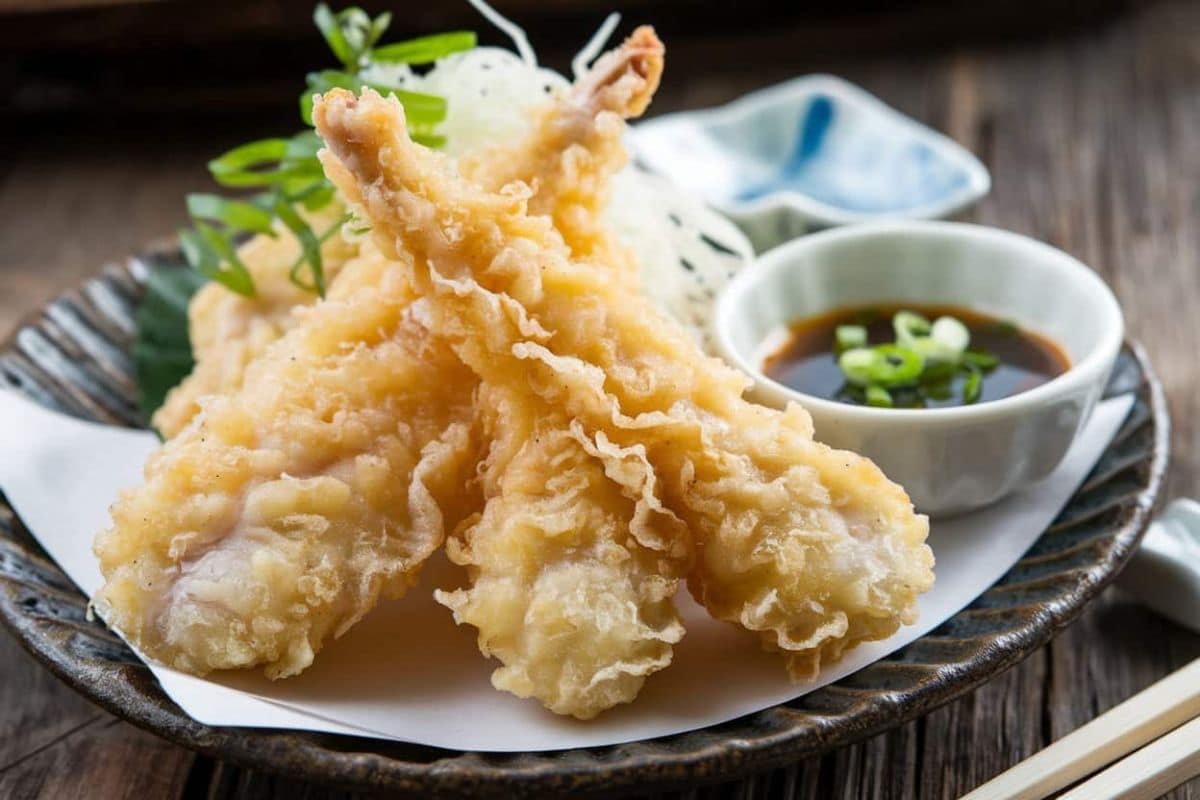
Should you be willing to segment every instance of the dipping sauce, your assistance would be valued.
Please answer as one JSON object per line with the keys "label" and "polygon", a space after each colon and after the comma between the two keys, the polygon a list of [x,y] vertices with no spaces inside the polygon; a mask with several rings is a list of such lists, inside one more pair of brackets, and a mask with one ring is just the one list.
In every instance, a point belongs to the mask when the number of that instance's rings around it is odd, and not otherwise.
{"label": "dipping sauce", "polygon": [[[866,328],[868,346],[890,344],[896,340],[892,317],[899,311],[915,312],[932,321],[945,316],[957,318],[970,332],[969,350],[989,354],[996,363],[982,374],[975,402],[987,402],[1019,394],[1047,382],[1069,370],[1070,360],[1059,346],[1047,338],[1003,320],[960,307],[913,304],[882,304],[865,307],[840,309],[792,323],[787,342],[764,360],[763,372],[772,379],[798,391],[821,398],[862,405],[867,402],[862,390],[848,383],[838,360],[836,332],[839,326],[854,325]],[[942,408],[964,405],[964,387],[970,373],[957,372],[938,380],[914,386],[890,389],[891,403],[896,408]]]}

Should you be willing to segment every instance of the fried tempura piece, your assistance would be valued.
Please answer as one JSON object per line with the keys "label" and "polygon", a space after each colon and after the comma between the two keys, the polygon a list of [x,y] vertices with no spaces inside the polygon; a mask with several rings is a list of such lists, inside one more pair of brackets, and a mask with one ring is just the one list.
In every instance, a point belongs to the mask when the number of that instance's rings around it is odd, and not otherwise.
{"label": "fried tempura piece", "polygon": [[401,263],[378,260],[364,264],[362,285],[305,311],[301,322],[250,366],[240,390],[208,399],[205,411],[147,462],[143,487],[124,493],[112,509],[113,526],[98,536],[94,547],[106,580],[93,602],[102,617],[150,657],[191,673],[259,665],[273,678],[295,674],[309,665],[325,640],[344,631],[372,607],[381,593],[396,597],[405,591],[421,563],[443,542],[445,528],[458,522],[442,512],[474,509],[471,474],[479,456],[472,425],[474,377],[411,313],[410,270]]}
{"label": "fried tempura piece", "polygon": [[540,113],[531,134],[513,147],[492,148],[460,159],[460,170],[486,190],[496,191],[513,182],[523,182],[533,189],[527,212],[550,216],[575,259],[598,263],[618,271],[634,285],[638,283],[637,266],[627,249],[619,243],[604,220],[612,178],[628,161],[622,141],[625,120],[639,117],[648,106],[660,82],[664,61],[664,47],[651,27],[640,27],[619,47],[603,55],[574,85],[566,97],[551,103]]}
{"label": "fried tempura piece", "polygon": [[[640,28],[620,47],[602,56],[565,96],[548,100],[528,135],[513,144],[463,156],[458,167],[463,174],[493,192],[516,180],[536,188],[530,211],[551,216],[576,258],[617,266],[636,285],[636,264],[602,221],[612,176],[627,163],[621,142],[622,120],[642,115],[659,83],[663,62],[663,46],[650,28]],[[239,258],[248,266],[258,293],[249,299],[213,282],[200,290],[189,305],[189,328],[196,365],[191,374],[168,394],[163,406],[155,413],[151,423],[166,438],[174,437],[199,410],[202,397],[230,392],[240,387],[246,367],[294,324],[293,308],[313,304],[317,297],[289,280],[290,268],[301,255],[296,238],[280,225],[275,237],[258,235],[239,248]],[[324,271],[332,288],[344,263],[361,255],[357,246],[335,234],[327,238],[322,247]],[[345,208],[336,202],[307,219],[314,230],[324,232],[339,222]]]}
{"label": "fried tempura piece", "polygon": [[634,699],[648,675],[668,665],[683,629],[672,600],[686,565],[687,545],[682,522],[662,507],[655,494],[655,476],[639,447],[623,450],[569,422],[561,412],[540,404],[518,380],[502,386],[484,384],[480,404],[484,431],[493,443],[482,470],[486,507],[447,547],[452,560],[467,567],[470,587],[435,596],[454,611],[455,621],[477,627],[480,650],[504,663],[492,674],[493,685],[521,697],[537,697],[552,711],[586,719],[611,706]]}
{"label": "fried tempura piece", "polygon": [[[401,106],[368,90],[360,97],[335,89],[317,103],[314,118],[328,148],[321,156],[327,173],[369,222],[384,254],[407,253],[413,260],[415,285],[427,303],[431,326],[485,382],[524,381],[527,394],[576,423],[586,437],[625,449],[642,447],[656,476],[662,503],[687,524],[698,555],[688,580],[694,593],[713,615],[758,632],[766,645],[784,650],[793,676],[807,676],[857,642],[882,638],[915,619],[915,597],[932,586],[932,553],[926,545],[927,519],[914,513],[907,495],[867,459],[813,442],[810,417],[796,405],[781,413],[743,400],[747,379],[701,351],[682,327],[601,267],[574,262],[548,219],[527,215],[522,193],[488,194],[457,176],[438,156],[413,145],[407,138]],[[489,596],[478,595],[474,604],[488,607]]]}
{"label": "fried tempura piece", "polygon": [[[166,439],[175,436],[199,410],[201,398],[214,394],[226,394],[241,386],[246,367],[294,324],[292,308],[313,303],[316,296],[292,282],[289,277],[292,266],[301,256],[300,245],[292,233],[279,223],[273,236],[258,234],[239,247],[238,256],[252,276],[256,287],[255,297],[245,297],[215,282],[208,283],[198,291],[189,304],[189,333],[196,366],[188,377],[171,391],[152,419],[152,424]],[[326,239],[321,248],[323,265],[327,280],[335,278],[346,261],[358,254],[358,248],[335,233]],[[340,224],[345,209],[336,202],[317,212],[303,212],[313,230],[323,233]]]}

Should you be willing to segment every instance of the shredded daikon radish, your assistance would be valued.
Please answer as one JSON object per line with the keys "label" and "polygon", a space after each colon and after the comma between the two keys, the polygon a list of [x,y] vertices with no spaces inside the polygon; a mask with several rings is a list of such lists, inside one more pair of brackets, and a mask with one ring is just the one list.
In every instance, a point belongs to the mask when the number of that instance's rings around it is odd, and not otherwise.
{"label": "shredded daikon radish", "polygon": [[537,61],[536,54],[529,42],[524,30],[514,23],[503,16],[483,0],[467,0],[477,11],[496,27],[510,37],[523,61],[532,68],[537,68]]}
{"label": "shredded daikon radish", "polygon": [[577,79],[586,72],[589,66],[600,54],[621,19],[621,15],[613,11],[604,21],[591,38],[577,54],[571,62],[573,75]]}

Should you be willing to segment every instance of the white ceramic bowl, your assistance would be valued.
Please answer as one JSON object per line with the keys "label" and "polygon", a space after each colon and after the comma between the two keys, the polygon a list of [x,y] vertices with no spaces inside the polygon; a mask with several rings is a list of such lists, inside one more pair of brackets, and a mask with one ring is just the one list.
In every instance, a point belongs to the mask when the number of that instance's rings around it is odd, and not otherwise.
{"label": "white ceramic bowl", "polygon": [[[905,487],[919,510],[938,516],[975,509],[1045,477],[1058,465],[1100,396],[1122,344],[1124,328],[1120,307],[1108,287],[1092,270],[1065,253],[1026,237],[996,229],[960,223],[910,221],[874,223],[831,230],[795,240],[766,253],[731,281],[717,303],[713,323],[718,352],[753,378],[752,399],[777,408],[796,400],[812,414],[818,439],[833,446],[862,453],[878,463],[888,476]],[[1005,319],[1051,338],[1066,350],[1072,365],[1067,372],[1036,388],[1002,400],[944,409],[883,409],[850,405],[802,394],[764,376],[762,359],[787,323],[841,307],[904,302],[964,306]]]}

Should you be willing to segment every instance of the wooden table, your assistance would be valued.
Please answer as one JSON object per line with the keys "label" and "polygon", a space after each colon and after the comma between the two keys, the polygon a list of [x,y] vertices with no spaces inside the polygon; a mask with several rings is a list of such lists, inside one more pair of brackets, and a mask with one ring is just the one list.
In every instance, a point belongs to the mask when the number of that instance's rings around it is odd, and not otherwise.
{"label": "wooden table", "polygon": [[[657,111],[712,104],[801,72],[828,69],[856,81],[906,112],[947,132],[979,154],[992,171],[995,189],[969,218],[1041,238],[1082,258],[1106,277],[1125,305],[1130,332],[1145,343],[1167,388],[1175,424],[1171,496],[1196,493],[1200,467],[1200,313],[1200,12],[1200,3],[1145,4],[1083,30],[984,46],[920,48],[889,52],[875,40],[869,52],[830,57],[802,56],[787,32],[671,40],[669,23],[660,23],[671,49],[668,76]],[[1199,655],[1200,638],[1148,612],[1111,588],[1055,641],[974,693],[905,727],[732,790],[703,790],[686,796],[866,798],[955,798]],[[274,131],[241,118],[109,116],[105,118],[27,118],[0,131],[5,146],[0,164],[0,329],[97,268],[180,225],[184,191],[204,187],[203,160],[231,143]],[[332,797],[339,794],[194,755],[106,714],[58,683],[6,636],[0,636],[0,796],[7,798]],[[1172,798],[1200,798],[1200,780],[1173,791]]]}

